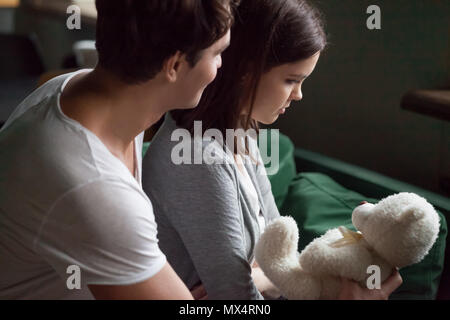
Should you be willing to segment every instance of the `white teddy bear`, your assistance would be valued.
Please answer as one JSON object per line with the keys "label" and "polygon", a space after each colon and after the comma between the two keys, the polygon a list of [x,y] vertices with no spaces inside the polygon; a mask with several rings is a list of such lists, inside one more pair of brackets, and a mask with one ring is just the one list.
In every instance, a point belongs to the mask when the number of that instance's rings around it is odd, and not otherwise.
{"label": "white teddy bear", "polygon": [[369,266],[374,265],[381,267],[381,284],[393,271],[394,267],[401,268],[419,262],[425,257],[437,238],[440,226],[438,213],[425,199],[415,194],[404,192],[387,197],[376,204],[365,203],[355,208],[352,214],[352,223],[359,231],[355,232],[342,227],[329,230],[322,236],[315,239],[299,254],[297,250],[298,238],[298,229],[295,220],[290,217],[280,217],[267,226],[256,246],[255,256],[257,262],[265,274],[281,292],[283,296],[289,299],[336,299],[340,291],[341,281],[339,277],[352,279],[360,283],[361,287],[366,287],[366,280],[372,274],[367,272]]}

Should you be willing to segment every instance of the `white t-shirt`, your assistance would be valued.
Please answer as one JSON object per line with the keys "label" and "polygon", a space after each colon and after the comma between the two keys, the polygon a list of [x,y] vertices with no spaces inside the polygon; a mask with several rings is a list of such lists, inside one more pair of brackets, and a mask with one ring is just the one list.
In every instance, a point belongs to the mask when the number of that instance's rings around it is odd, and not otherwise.
{"label": "white t-shirt", "polygon": [[[36,90],[17,107],[0,132],[0,299],[93,299],[87,284],[122,285],[137,283],[147,279],[159,272],[166,262],[166,257],[158,248],[157,230],[151,203],[142,189],[141,178],[143,132],[135,140],[137,178],[133,176],[125,165],[108,150],[98,137],[79,123],[63,114],[59,104],[60,95],[66,84],[76,73],[90,71],[82,70],[75,73],[63,75],[51,80]],[[77,273],[70,269],[71,264],[80,267],[81,289],[68,289],[67,283],[76,285]]]}

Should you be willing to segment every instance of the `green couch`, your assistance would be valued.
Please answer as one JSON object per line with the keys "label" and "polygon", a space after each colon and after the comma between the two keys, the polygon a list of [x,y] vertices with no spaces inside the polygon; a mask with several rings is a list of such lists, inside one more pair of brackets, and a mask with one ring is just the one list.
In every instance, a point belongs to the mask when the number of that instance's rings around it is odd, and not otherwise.
{"label": "green couch", "polygon": [[363,200],[375,202],[391,194],[405,191],[416,193],[426,198],[438,210],[441,220],[441,226],[438,239],[426,258],[418,264],[400,270],[404,283],[391,295],[390,299],[450,299],[450,287],[449,262],[444,260],[449,254],[445,254],[447,239],[447,226],[446,219],[450,214],[450,201],[446,198],[431,192],[356,166],[309,151],[294,147],[289,138],[280,133],[280,165],[277,173],[269,177],[276,202],[281,214],[293,216],[299,225],[300,232],[299,251],[303,248],[314,238],[324,233],[327,229],[342,225],[354,229],[351,223],[351,214],[353,209]]}

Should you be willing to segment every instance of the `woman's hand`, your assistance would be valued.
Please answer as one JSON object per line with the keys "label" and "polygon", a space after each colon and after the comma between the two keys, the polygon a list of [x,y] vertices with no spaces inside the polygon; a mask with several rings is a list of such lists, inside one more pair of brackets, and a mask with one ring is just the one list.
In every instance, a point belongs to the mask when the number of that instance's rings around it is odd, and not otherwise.
{"label": "woman's hand", "polygon": [[387,300],[392,292],[399,287],[402,283],[402,279],[398,271],[399,270],[395,270],[390,277],[385,280],[381,285],[381,289],[374,289],[362,288],[357,282],[347,279],[341,278],[342,284],[341,291],[339,295],[339,300]]}
{"label": "woman's hand", "polygon": [[277,287],[267,278],[260,267],[255,262],[253,266],[252,267],[252,271],[251,275],[254,283],[259,292],[266,298],[270,299],[274,299],[278,298],[282,295],[281,294]]}

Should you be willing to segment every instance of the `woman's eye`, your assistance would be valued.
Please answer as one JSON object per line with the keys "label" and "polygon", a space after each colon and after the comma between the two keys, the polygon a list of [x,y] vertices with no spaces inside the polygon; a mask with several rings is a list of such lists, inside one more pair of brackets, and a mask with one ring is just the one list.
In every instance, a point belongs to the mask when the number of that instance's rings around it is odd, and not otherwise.
{"label": "woman's eye", "polygon": [[287,79],[286,82],[286,83],[291,84],[298,84],[301,82],[298,80]]}

